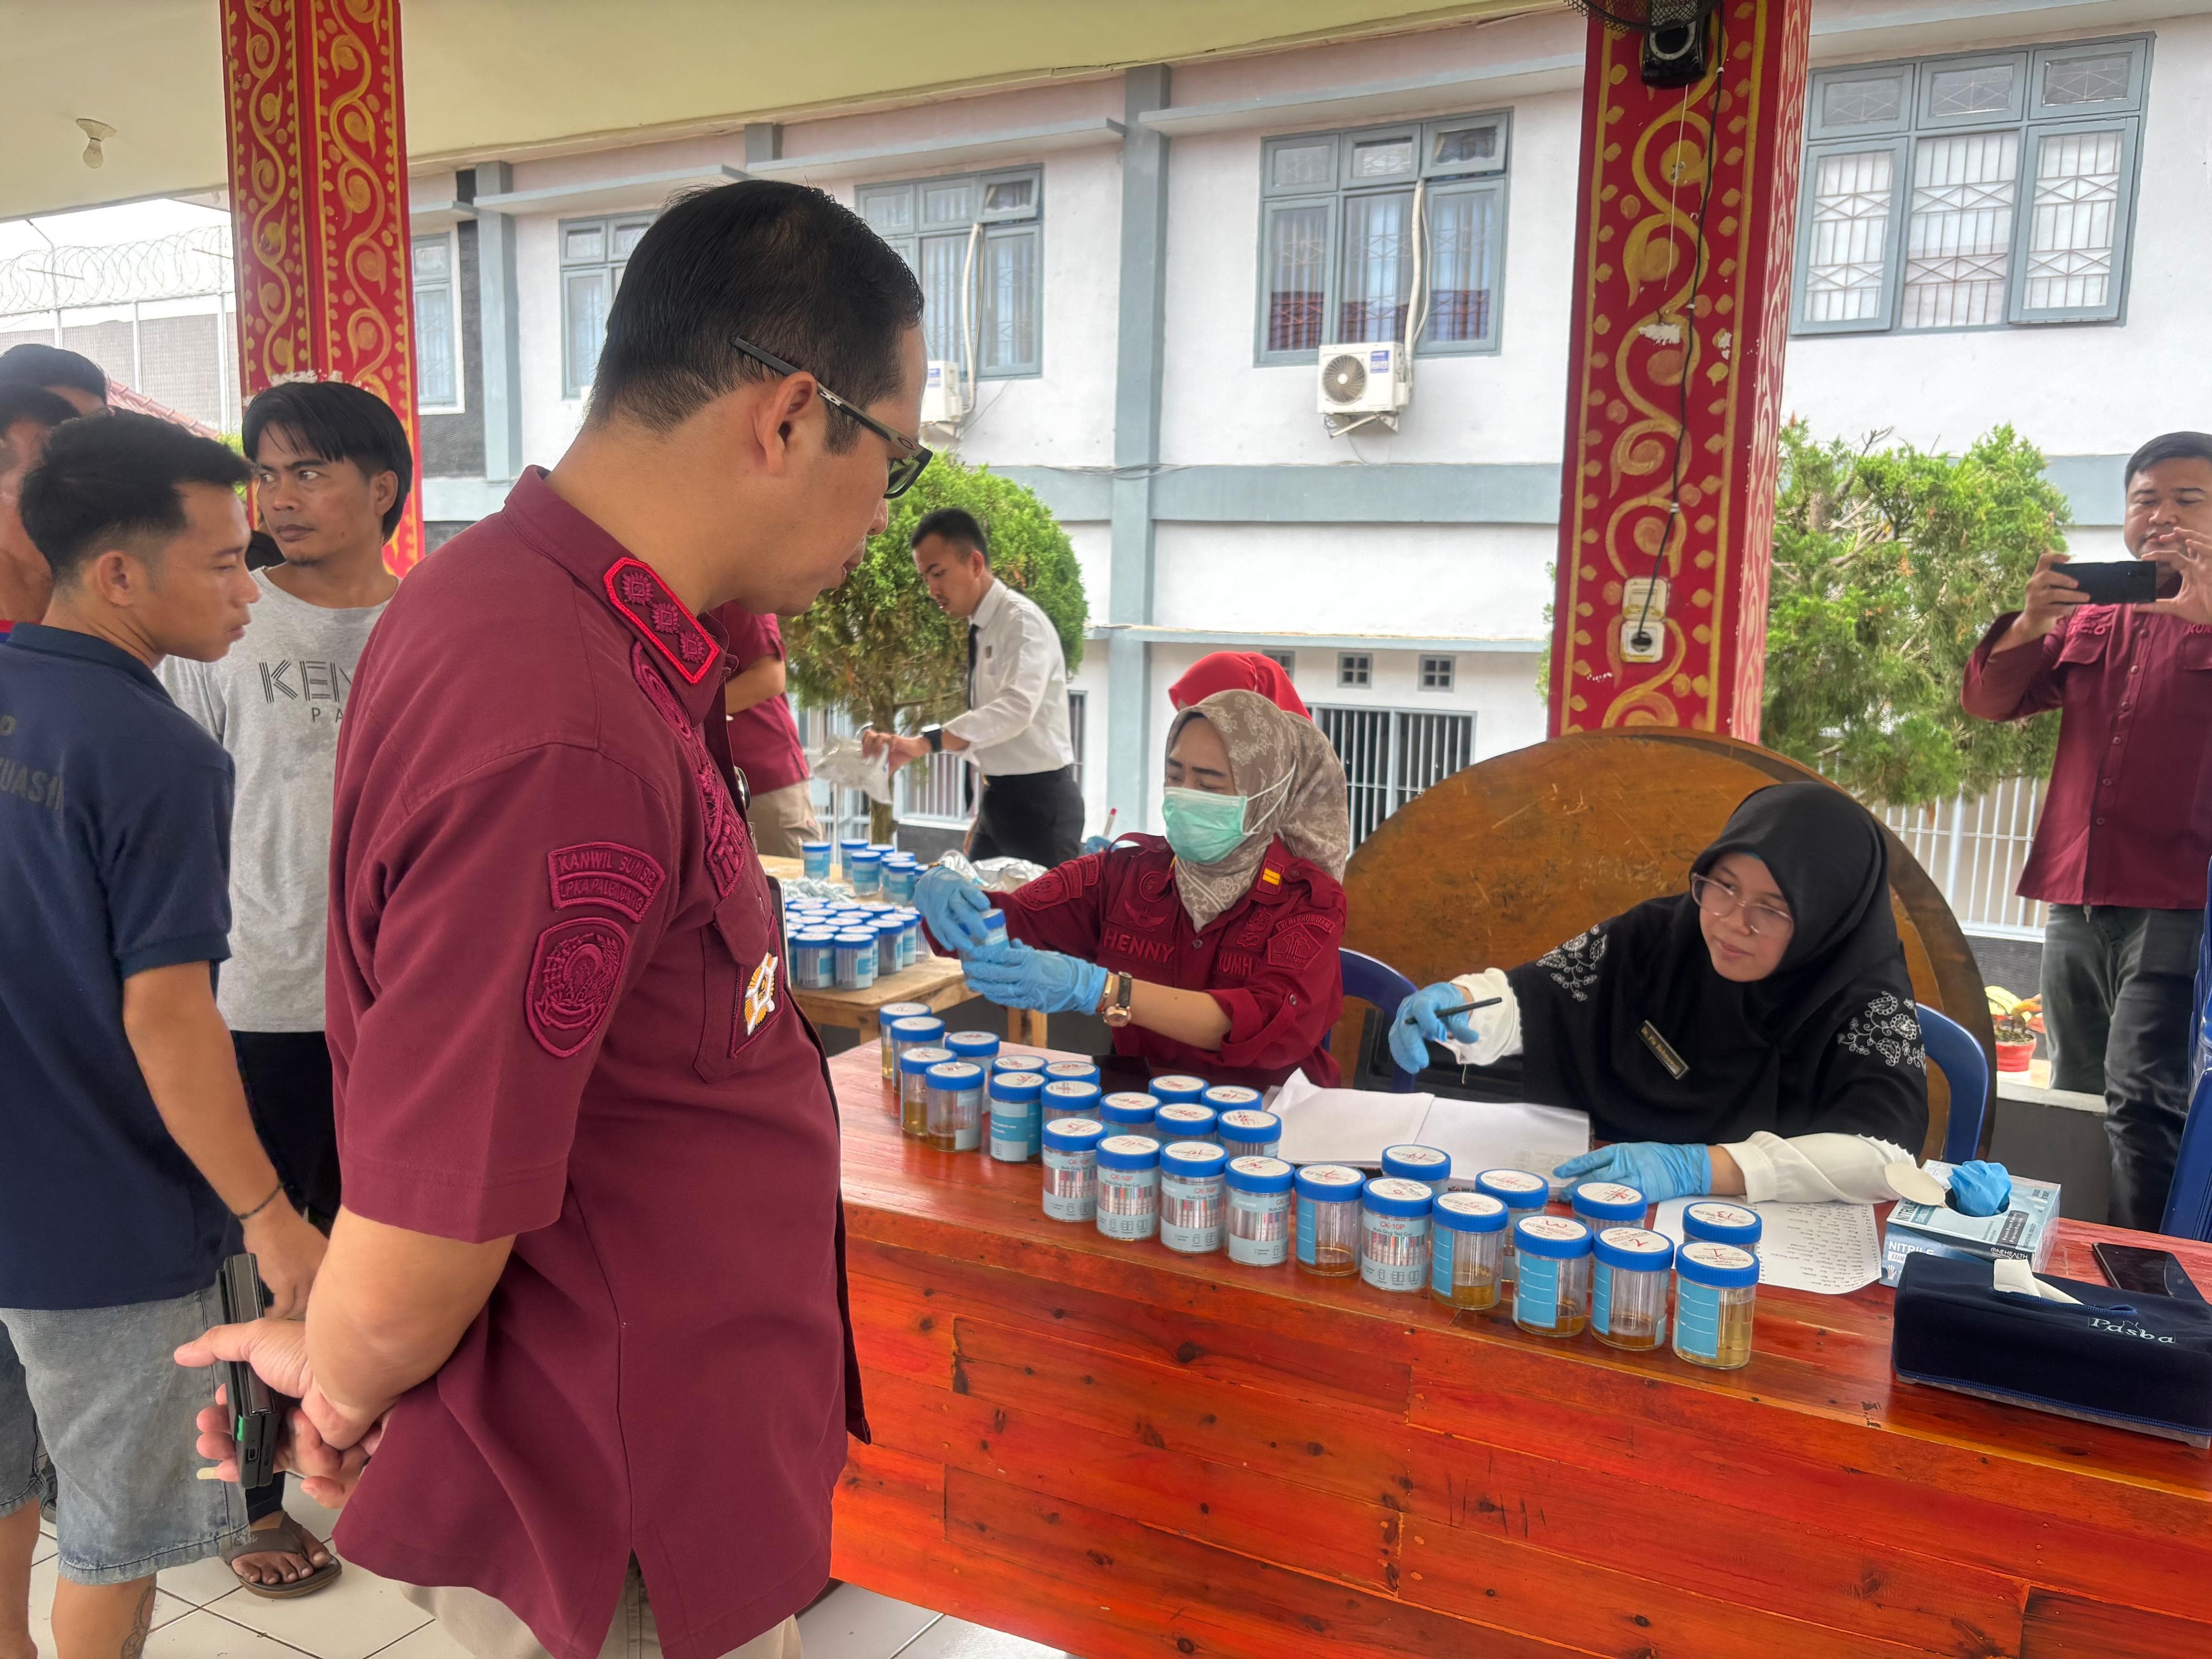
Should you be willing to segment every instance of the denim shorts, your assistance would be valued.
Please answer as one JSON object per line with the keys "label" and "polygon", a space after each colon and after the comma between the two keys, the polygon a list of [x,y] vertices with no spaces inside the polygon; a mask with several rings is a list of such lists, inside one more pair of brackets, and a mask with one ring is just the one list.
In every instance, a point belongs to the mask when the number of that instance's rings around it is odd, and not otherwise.
{"label": "denim shorts", "polygon": [[211,1401],[222,1369],[188,1370],[174,1364],[173,1349],[222,1322],[218,1291],[213,1287],[169,1301],[80,1310],[0,1310],[0,1516],[40,1499],[37,1446],[42,1434],[55,1478],[59,1571],[73,1582],[88,1584],[126,1583],[215,1554],[248,1528],[245,1495],[236,1485],[197,1480],[195,1415]]}

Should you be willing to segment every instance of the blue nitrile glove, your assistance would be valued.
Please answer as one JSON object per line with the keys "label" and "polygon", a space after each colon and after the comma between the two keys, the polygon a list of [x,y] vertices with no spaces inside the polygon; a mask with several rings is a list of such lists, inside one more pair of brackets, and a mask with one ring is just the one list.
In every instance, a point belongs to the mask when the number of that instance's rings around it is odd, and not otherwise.
{"label": "blue nitrile glove", "polygon": [[1978,1160],[1960,1164],[1953,1170],[1950,1182],[1950,1206],[1964,1214],[1974,1217],[1990,1217],[2008,1210],[2013,1186],[2007,1169],[2000,1164]]}
{"label": "blue nitrile glove", "polygon": [[934,939],[961,954],[982,947],[989,941],[981,920],[993,908],[983,889],[944,866],[933,866],[923,872],[915,884],[914,900]]}
{"label": "blue nitrile glove", "polygon": [[1403,1000],[1390,1027],[1389,1045],[1393,1057],[1401,1070],[1419,1075],[1432,1063],[1428,1043],[1443,1043],[1448,1037],[1471,1045],[1480,1039],[1467,1014],[1455,1015],[1447,1021],[1438,1017],[1437,1010],[1460,1006],[1471,1000],[1464,988],[1448,981],[1431,985]]}
{"label": "blue nitrile glove", "polygon": [[1052,1013],[1094,1012],[1105,989],[1109,975],[1103,968],[1075,957],[1013,943],[981,957],[971,957],[964,965],[966,982],[977,994],[1002,1006]]}
{"label": "blue nitrile glove", "polygon": [[1646,1141],[1616,1144],[1582,1154],[1554,1168],[1553,1175],[1573,1183],[1586,1180],[1611,1181],[1633,1187],[1654,1204],[1673,1198],[1704,1195],[1711,1191],[1712,1177],[1710,1154],[1705,1144],[1674,1144]]}
{"label": "blue nitrile glove", "polygon": [[1091,855],[1107,851],[1112,844],[1109,838],[1103,836],[1094,835],[1086,838],[1082,844],[1080,851],[1083,855]]}

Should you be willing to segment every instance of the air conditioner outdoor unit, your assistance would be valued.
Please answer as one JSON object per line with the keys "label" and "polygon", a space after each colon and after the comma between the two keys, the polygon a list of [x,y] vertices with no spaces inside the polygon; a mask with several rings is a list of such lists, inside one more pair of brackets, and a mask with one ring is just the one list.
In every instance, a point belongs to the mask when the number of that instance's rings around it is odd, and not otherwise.
{"label": "air conditioner outdoor unit", "polygon": [[1407,347],[1401,342],[1332,344],[1321,348],[1318,362],[1318,409],[1325,416],[1389,416],[1404,408],[1410,399]]}
{"label": "air conditioner outdoor unit", "polygon": [[966,413],[961,364],[955,360],[929,360],[920,418],[924,425],[956,425]]}

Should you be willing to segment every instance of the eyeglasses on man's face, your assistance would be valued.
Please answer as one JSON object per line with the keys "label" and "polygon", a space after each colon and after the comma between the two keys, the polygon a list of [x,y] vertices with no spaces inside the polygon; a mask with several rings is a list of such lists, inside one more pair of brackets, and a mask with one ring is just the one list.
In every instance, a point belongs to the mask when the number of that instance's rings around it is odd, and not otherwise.
{"label": "eyeglasses on man's face", "polygon": [[1705,914],[1722,921],[1741,910],[1746,929],[1755,937],[1788,938],[1794,930],[1794,918],[1786,911],[1764,902],[1745,902],[1737,890],[1716,878],[1701,875],[1693,877],[1689,886],[1694,901]]}
{"label": "eyeglasses on man's face", "polygon": [[[902,434],[877,420],[816,380],[816,389],[823,402],[884,440],[894,449],[889,465],[885,499],[896,499],[913,486],[932,459],[933,452],[921,446],[917,439]],[[777,373],[788,375],[806,372],[738,337],[731,337],[732,348]]]}

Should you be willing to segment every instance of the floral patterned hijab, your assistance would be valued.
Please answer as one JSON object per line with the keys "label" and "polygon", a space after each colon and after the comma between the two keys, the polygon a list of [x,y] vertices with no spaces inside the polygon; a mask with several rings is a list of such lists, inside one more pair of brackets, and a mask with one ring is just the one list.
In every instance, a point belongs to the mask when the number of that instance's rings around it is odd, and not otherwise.
{"label": "floral patterned hijab", "polygon": [[1342,767],[1328,739],[1310,720],[1288,713],[1256,691],[1233,690],[1213,693],[1178,714],[1169,732],[1169,753],[1188,721],[1203,719],[1216,728],[1228,752],[1234,787],[1247,800],[1245,837],[1225,858],[1202,865],[1176,860],[1176,881],[1181,901],[1194,927],[1201,929],[1242,898],[1254,882],[1273,840],[1280,839],[1289,852],[1321,867],[1340,881],[1350,844],[1346,783]]}

